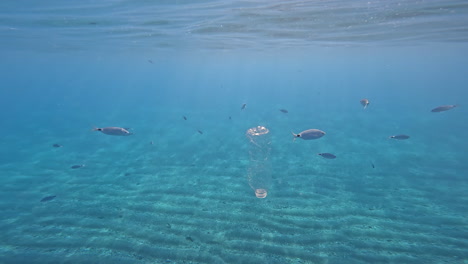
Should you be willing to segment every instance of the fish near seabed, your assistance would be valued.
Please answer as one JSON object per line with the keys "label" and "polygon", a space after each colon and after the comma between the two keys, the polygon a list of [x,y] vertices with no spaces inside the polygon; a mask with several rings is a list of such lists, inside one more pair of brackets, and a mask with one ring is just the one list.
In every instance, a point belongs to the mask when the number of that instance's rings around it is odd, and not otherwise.
{"label": "fish near seabed", "polygon": [[94,128],[93,131],[100,131],[105,134],[109,135],[120,136],[128,136],[134,134],[130,132],[129,133],[128,129],[119,127],[105,127],[103,128]]}
{"label": "fish near seabed", "polygon": [[50,195],[52,196],[47,196],[41,199],[40,202],[47,202],[52,200],[56,198],[56,195]]}
{"label": "fish near seabed", "polygon": [[364,108],[365,110],[370,103],[368,99],[364,98],[365,99],[361,99],[360,102],[361,104]]}
{"label": "fish near seabed", "polygon": [[333,154],[329,153],[319,153],[317,154],[323,157],[323,158],[330,159],[334,159],[337,157]]}
{"label": "fish near seabed", "polygon": [[389,137],[390,139],[405,140],[410,138],[410,136],[402,134],[398,135],[394,135]]}
{"label": "fish near seabed", "polygon": [[309,140],[316,139],[320,138],[326,134],[325,132],[318,129],[309,129],[304,131],[303,131],[298,134],[292,133],[294,137],[294,139],[299,138],[301,138],[305,140]]}
{"label": "fish near seabed", "polygon": [[431,110],[431,112],[441,112],[450,110],[458,106],[459,105],[441,105],[443,106],[439,106]]}
{"label": "fish near seabed", "polygon": [[85,167],[85,164],[80,164],[76,165],[73,165],[69,168],[73,169],[77,169],[80,168]]}

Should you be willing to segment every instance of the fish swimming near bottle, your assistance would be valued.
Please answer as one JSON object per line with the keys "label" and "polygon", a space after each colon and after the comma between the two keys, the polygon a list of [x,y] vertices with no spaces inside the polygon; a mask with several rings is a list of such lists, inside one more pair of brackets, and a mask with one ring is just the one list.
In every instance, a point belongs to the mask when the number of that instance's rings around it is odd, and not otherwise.
{"label": "fish swimming near bottle", "polygon": [[129,128],[113,127],[105,127],[103,128],[93,128],[93,131],[99,131],[107,135],[120,136],[128,136],[134,134],[129,131]]}
{"label": "fish swimming near bottle", "polygon": [[443,106],[439,106],[431,110],[431,112],[441,112],[450,110],[458,106],[459,105],[441,105]]}
{"label": "fish swimming near bottle", "polygon": [[299,138],[301,138],[305,140],[309,140],[316,139],[320,138],[326,134],[324,131],[317,129],[309,129],[304,131],[303,131],[298,134],[294,134],[296,133],[292,132],[294,139]]}

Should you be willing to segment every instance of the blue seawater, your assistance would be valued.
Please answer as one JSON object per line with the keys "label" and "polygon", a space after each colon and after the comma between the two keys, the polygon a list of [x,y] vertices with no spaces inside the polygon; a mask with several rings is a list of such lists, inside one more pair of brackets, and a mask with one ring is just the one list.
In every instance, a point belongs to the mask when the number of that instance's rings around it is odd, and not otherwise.
{"label": "blue seawater", "polygon": [[[345,1],[187,0],[19,1],[0,1],[0,107],[0,263],[317,263],[321,264],[388,263],[468,263],[468,4],[463,0],[437,1]],[[327,135],[315,140],[293,139],[292,134],[313,128],[323,130]],[[124,137],[105,135],[93,127],[127,127],[134,135]],[[246,130],[260,125],[268,128],[267,140],[248,139]],[[264,200],[255,197],[253,182],[265,182],[268,193]],[[459,105],[439,114],[430,111],[439,105]],[[337,159],[325,159],[317,153],[333,153]],[[388,138],[400,134],[411,136],[403,141]],[[365,110],[359,101],[365,97],[371,102]]]}

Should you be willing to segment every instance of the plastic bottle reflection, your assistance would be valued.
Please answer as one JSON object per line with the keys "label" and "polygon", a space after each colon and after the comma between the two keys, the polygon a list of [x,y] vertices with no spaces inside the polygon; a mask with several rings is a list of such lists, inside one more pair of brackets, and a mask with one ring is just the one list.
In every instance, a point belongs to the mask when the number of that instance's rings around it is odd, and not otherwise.
{"label": "plastic bottle reflection", "polygon": [[271,166],[269,158],[271,147],[271,141],[269,131],[265,126],[257,126],[247,130],[246,135],[249,140],[249,157],[250,161],[247,175],[249,184],[254,191],[257,198],[266,198],[271,182]]}

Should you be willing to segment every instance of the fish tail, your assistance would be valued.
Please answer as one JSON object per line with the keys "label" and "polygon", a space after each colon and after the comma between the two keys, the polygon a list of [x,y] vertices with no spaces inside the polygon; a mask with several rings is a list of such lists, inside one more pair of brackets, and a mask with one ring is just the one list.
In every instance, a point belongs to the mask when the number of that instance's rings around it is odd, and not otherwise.
{"label": "fish tail", "polygon": [[293,143],[295,141],[298,135],[291,131],[291,132],[293,136]]}

